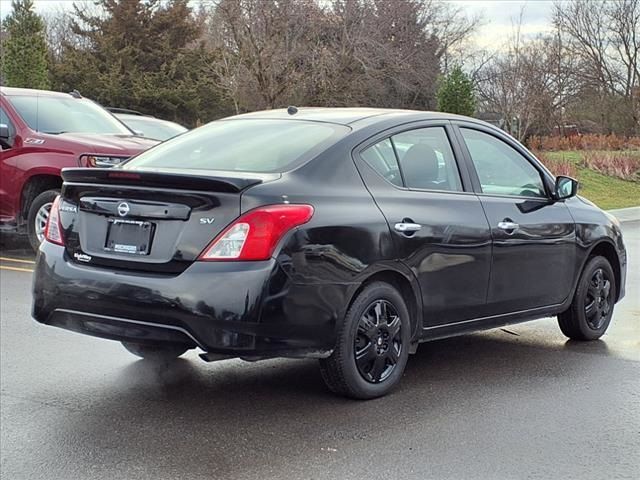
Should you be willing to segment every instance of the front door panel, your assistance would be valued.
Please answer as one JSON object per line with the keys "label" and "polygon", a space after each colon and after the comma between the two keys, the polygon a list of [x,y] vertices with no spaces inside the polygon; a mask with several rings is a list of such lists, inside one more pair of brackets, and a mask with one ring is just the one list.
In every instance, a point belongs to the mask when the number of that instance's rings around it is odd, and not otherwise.
{"label": "front door panel", "polygon": [[575,227],[573,219],[564,202],[554,202],[550,197],[548,184],[554,182],[529,153],[512,139],[485,127],[460,125],[459,131],[467,152],[468,165],[491,228],[493,243],[493,258],[487,307],[492,315],[508,313],[562,303],[569,296],[573,282],[575,259]]}
{"label": "front door panel", "polygon": [[[488,308],[496,314],[562,303],[570,293],[572,281],[575,276],[575,229],[573,219],[564,203],[550,203],[545,200],[532,200],[482,196],[481,200],[490,223],[493,240],[493,263],[488,301]],[[510,230],[504,227],[517,226],[514,230]],[[515,225],[504,225],[510,221]]]}

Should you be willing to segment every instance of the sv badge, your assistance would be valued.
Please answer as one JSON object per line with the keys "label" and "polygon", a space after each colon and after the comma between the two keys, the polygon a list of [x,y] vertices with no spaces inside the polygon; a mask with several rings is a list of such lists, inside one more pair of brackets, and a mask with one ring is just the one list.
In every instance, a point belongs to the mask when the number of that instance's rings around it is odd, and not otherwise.
{"label": "sv badge", "polygon": [[213,224],[215,220],[215,218],[211,217],[203,217],[205,218],[200,218],[199,222],[203,225]]}

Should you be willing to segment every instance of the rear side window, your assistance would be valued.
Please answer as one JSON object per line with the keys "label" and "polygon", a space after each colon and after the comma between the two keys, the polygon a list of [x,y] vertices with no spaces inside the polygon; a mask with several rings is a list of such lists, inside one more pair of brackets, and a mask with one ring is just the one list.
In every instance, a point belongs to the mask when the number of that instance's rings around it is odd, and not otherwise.
{"label": "rear side window", "polygon": [[384,178],[393,184],[400,187],[403,185],[396,157],[392,145],[391,140],[388,138],[368,148],[361,152],[361,157]]}
{"label": "rear side window", "polygon": [[452,191],[462,191],[462,185],[457,165],[445,129],[441,127],[429,127],[409,131],[396,135],[391,138],[395,148],[406,187],[416,189]]}
{"label": "rear side window", "polygon": [[214,122],[181,135],[141,154],[124,164],[122,168],[165,168],[255,172],[260,173],[277,173],[286,171],[320,153],[348,133],[350,128],[342,125],[294,120],[242,119],[244,120],[223,120]]}

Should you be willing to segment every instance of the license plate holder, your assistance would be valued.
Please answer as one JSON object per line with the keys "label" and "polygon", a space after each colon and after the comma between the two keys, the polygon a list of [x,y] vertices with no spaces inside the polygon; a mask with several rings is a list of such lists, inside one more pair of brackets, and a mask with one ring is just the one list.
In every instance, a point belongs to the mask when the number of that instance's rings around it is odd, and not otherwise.
{"label": "license plate holder", "polygon": [[150,251],[153,234],[154,226],[152,222],[115,218],[108,218],[109,223],[104,249],[109,252],[129,254],[130,255],[148,255]]}

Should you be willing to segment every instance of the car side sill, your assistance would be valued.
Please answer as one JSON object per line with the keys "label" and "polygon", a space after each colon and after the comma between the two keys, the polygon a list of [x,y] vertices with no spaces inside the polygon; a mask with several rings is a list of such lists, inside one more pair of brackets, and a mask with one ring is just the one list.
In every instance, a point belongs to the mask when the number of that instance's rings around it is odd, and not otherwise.
{"label": "car side sill", "polygon": [[423,327],[420,341],[423,342],[460,335],[472,332],[502,327],[507,325],[526,322],[549,315],[555,315],[563,310],[564,303],[561,303],[552,305],[502,314],[476,318],[442,325]]}

